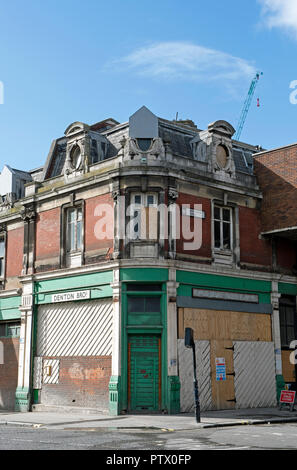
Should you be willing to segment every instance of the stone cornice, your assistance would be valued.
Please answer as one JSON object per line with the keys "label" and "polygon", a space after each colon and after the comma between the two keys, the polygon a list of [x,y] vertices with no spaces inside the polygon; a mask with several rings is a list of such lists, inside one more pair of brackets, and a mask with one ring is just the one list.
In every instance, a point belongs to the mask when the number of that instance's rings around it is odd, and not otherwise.
{"label": "stone cornice", "polygon": [[249,270],[231,269],[225,269],[221,267],[209,266],[198,264],[194,265],[194,263],[176,260],[169,260],[146,259],[138,258],[136,259],[127,259],[112,261],[108,261],[99,265],[90,265],[77,268],[71,268],[58,270],[45,273],[40,273],[28,276],[18,277],[22,283],[45,280],[64,277],[70,277],[104,271],[127,268],[157,268],[183,270],[195,273],[210,274],[223,276],[257,280],[262,281],[271,281],[297,284],[297,277],[274,273],[253,271]]}
{"label": "stone cornice", "polygon": [[13,297],[20,297],[22,294],[22,289],[14,289],[12,290],[8,290],[0,291],[0,299],[4,298]]}

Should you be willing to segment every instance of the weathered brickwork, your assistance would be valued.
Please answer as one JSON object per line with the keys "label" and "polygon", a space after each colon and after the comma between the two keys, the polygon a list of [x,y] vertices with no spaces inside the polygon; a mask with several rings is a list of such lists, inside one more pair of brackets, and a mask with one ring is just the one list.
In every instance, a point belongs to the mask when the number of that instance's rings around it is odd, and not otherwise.
{"label": "weathered brickwork", "polygon": [[[180,224],[180,228],[181,238],[177,240],[176,247],[177,245],[177,253],[190,256],[194,255],[205,259],[205,262],[211,258],[211,201],[208,199],[194,196],[188,194],[180,193],[176,203],[180,208],[180,213],[181,211],[182,205],[188,204],[193,209],[195,204],[197,205],[201,205],[201,209],[205,214],[205,219],[200,219],[202,230],[202,239],[201,247],[196,250],[184,250],[184,243],[190,243],[192,240],[186,240],[182,235],[182,221]],[[194,230],[194,219],[192,216],[190,219],[190,231],[193,232]]]}
{"label": "weathered brickwork", "polygon": [[[87,264],[110,258],[113,251],[113,242],[114,226],[113,213],[114,203],[111,193],[99,196],[85,200],[85,260]],[[102,223],[103,218],[106,223]]]}
{"label": "weathered brickwork", "polygon": [[239,207],[239,220],[240,242],[240,261],[243,265],[245,263],[268,267],[271,266],[272,260],[272,255],[271,242],[268,240],[264,240],[260,238],[261,224],[260,212],[258,210],[249,208]]}
{"label": "weathered brickwork", "polygon": [[261,154],[255,157],[255,171],[263,196],[263,201],[261,207],[261,213],[262,231],[264,232],[296,226],[296,209],[297,187],[297,145]]}
{"label": "weathered brickwork", "polygon": [[41,404],[93,408],[104,411],[108,410],[108,386],[111,374],[111,356],[99,356],[97,357],[52,357],[43,359],[58,359],[60,362],[59,383],[55,384],[43,384],[42,390],[40,396],[40,402]]}
{"label": "weathered brickwork", "polygon": [[38,214],[36,222],[36,259],[35,263],[36,271],[46,271],[58,268],[60,259],[60,218],[61,208],[55,208],[50,210],[45,211]]}
{"label": "weathered brickwork", "polygon": [[7,231],[7,240],[6,244],[7,254],[7,260],[10,260],[6,264],[6,277],[11,278],[20,276],[22,272],[23,255],[24,237],[24,231],[23,227],[12,230]]}

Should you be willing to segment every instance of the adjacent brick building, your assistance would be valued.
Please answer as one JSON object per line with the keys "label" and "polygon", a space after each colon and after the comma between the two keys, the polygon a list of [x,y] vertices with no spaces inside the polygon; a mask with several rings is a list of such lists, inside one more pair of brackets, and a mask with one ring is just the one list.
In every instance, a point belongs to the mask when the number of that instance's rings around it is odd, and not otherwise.
{"label": "adjacent brick building", "polygon": [[[262,191],[263,197],[261,208],[261,238],[271,245],[272,253],[272,268],[274,272],[281,273],[279,280],[281,281],[285,274],[297,275],[297,253],[296,248],[297,234],[296,211],[297,179],[297,144],[259,153],[255,157],[255,171]],[[276,335],[277,351],[281,350],[282,364],[282,375],[285,382],[290,384],[292,388],[296,389],[296,366],[289,357],[293,355],[292,351],[292,342],[296,340],[297,336],[296,307],[296,296],[295,285],[288,286],[283,282],[279,282],[279,326],[280,330]]]}

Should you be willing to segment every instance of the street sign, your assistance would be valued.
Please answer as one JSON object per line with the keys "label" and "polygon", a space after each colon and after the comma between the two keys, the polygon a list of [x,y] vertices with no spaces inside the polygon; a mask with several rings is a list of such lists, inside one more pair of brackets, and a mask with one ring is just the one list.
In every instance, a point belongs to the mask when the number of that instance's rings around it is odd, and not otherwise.
{"label": "street sign", "polygon": [[280,399],[280,403],[284,403],[293,404],[295,401],[295,397],[296,393],[297,392],[293,391],[282,390],[281,392]]}
{"label": "street sign", "polygon": [[90,290],[85,290],[83,291],[75,291],[57,294],[53,294],[52,297],[52,303],[69,302],[71,301],[82,300],[90,299]]}
{"label": "street sign", "polygon": [[294,391],[282,390],[281,393],[279,403],[279,409],[281,409],[282,405],[289,405],[290,407],[290,411],[293,411],[294,409],[296,392]]}

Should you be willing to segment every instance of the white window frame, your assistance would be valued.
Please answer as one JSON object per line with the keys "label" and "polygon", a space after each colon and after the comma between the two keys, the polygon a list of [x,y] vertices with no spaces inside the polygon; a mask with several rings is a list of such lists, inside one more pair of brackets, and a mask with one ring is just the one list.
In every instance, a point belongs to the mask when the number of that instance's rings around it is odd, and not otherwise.
{"label": "white window frame", "polygon": [[[84,201],[80,200],[73,203],[67,204],[62,207],[61,214],[61,250],[60,261],[61,267],[78,267],[83,265],[84,261],[84,245],[85,215]],[[81,242],[80,246],[77,246],[76,240],[72,249],[71,248],[72,245],[69,242],[69,214],[71,210],[76,210],[76,215],[78,210],[81,210]],[[75,238],[77,238],[77,225],[75,228]],[[77,214],[76,217],[77,220]]]}
{"label": "white window frame", "polygon": [[[133,236],[133,240],[138,241],[152,240],[148,238],[141,237],[142,233],[141,220],[141,215],[139,216],[139,211],[140,213],[142,208],[153,207],[158,208],[158,194],[153,192],[149,192],[145,193],[136,192],[131,194],[130,201],[131,207],[132,205],[133,210],[131,214],[135,219],[136,215],[136,212],[138,212],[138,217],[139,217],[138,224],[138,229],[136,233],[134,230]],[[148,200],[149,196],[153,198],[153,203],[148,205]],[[135,197],[139,198],[140,202],[135,202]],[[135,231],[135,225],[134,228]],[[135,210],[134,208],[135,205]],[[147,231],[147,226],[146,229]]]}
{"label": "white window frame", "polygon": [[[221,206],[217,204],[213,204],[213,209],[212,225],[213,231],[213,248],[214,252],[220,253],[224,252],[225,253],[232,253],[234,249],[234,238],[233,233],[234,217],[233,208],[226,206]],[[230,248],[224,247],[223,242],[223,226],[227,223],[230,227]],[[220,248],[215,245],[216,241],[215,232],[215,222],[220,222]],[[223,210],[228,210],[230,217],[230,221],[223,220]],[[215,209],[220,209],[220,219],[215,218]]]}
{"label": "white window frame", "polygon": [[[5,322],[1,322],[1,326],[3,327],[4,331],[4,335],[1,335],[0,337],[3,338],[16,338],[20,337],[21,322],[19,321],[7,321]],[[10,335],[9,333],[10,331]]]}
{"label": "white window frame", "polygon": [[[83,248],[83,208],[80,206],[73,206],[75,207],[70,207],[66,209],[66,235],[65,239],[66,243],[66,254],[78,253],[82,252]],[[75,219],[71,222],[69,220],[69,216],[70,212],[75,212]],[[80,226],[80,244],[78,247],[78,226]],[[72,240],[72,228],[74,225],[74,240]],[[72,247],[74,244],[74,248],[69,248],[69,243]],[[80,211],[80,220],[78,217]]]}

